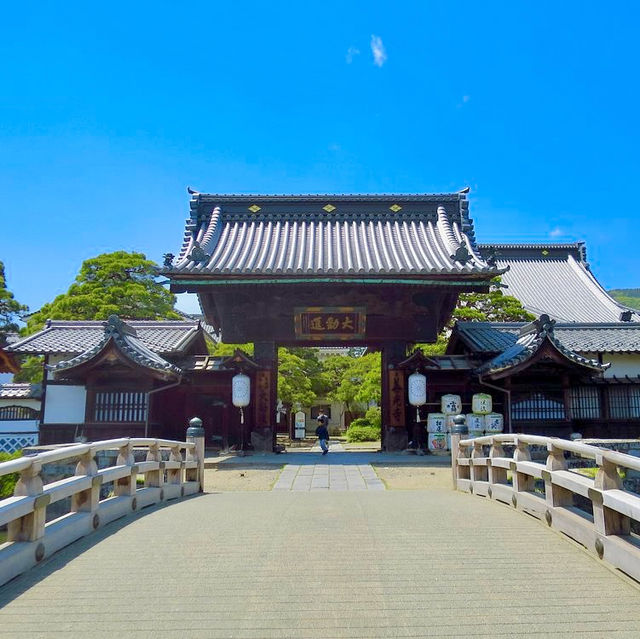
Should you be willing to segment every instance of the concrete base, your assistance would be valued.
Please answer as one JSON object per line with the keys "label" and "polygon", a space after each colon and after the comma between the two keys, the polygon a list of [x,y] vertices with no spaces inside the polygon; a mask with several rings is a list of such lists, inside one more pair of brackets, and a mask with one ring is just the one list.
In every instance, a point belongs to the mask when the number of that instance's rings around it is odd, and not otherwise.
{"label": "concrete base", "polygon": [[257,431],[251,431],[251,443],[256,453],[269,453],[273,452],[273,431],[269,428],[264,428]]}

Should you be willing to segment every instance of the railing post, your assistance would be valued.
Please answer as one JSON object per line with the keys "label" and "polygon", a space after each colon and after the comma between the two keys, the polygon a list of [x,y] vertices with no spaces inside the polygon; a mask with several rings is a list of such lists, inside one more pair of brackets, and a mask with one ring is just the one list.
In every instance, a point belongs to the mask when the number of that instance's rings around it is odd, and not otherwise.
{"label": "railing post", "polygon": [[514,443],[516,447],[513,454],[513,462],[511,463],[512,477],[512,484],[515,498],[518,492],[531,492],[534,490],[535,480],[532,476],[517,471],[517,462],[522,461],[531,461],[531,458],[528,444],[517,437]]}
{"label": "railing post", "polygon": [[46,507],[50,501],[50,495],[43,495],[43,484],[41,474],[42,466],[40,462],[34,461],[30,466],[22,471],[14,490],[14,496],[35,496],[34,511],[8,523],[8,541],[35,541],[44,537],[46,516]]}
{"label": "railing post", "polygon": [[[182,483],[182,472],[180,467],[176,469],[171,469],[167,470],[167,483],[170,484],[178,485]],[[182,463],[183,459],[182,458],[180,447],[177,445],[171,448],[170,451],[169,461]]]}
{"label": "railing post", "polygon": [[204,482],[204,457],[205,449],[204,444],[205,434],[201,418],[195,417],[190,420],[186,435],[186,441],[195,443],[195,447],[187,449],[186,454],[187,461],[197,461],[198,465],[196,469],[187,469],[186,474],[187,481],[196,481],[200,483],[199,492],[203,492]]}
{"label": "railing post", "polygon": [[159,466],[158,470],[146,472],[145,475],[145,486],[161,488],[164,482],[164,471],[160,449],[157,442],[150,445],[146,457],[146,461],[158,462]]}
{"label": "railing post", "polygon": [[557,485],[552,482],[552,471],[567,470],[568,466],[567,462],[564,456],[564,450],[549,442],[547,446],[548,453],[546,461],[546,470],[542,473],[545,484],[545,499],[547,506],[551,507],[564,506],[571,506],[573,503],[573,493],[567,489]]}
{"label": "railing post", "polygon": [[483,445],[472,439],[473,443],[470,458],[471,456],[470,467],[470,474],[472,483],[476,481],[488,481],[488,473],[486,465],[479,466],[474,463],[475,459],[484,457]]}
{"label": "railing post", "polygon": [[[92,483],[91,488],[72,495],[71,504],[71,512],[87,512],[96,513],[99,507],[100,495],[100,490],[102,483],[101,478],[98,474],[97,464],[95,460],[95,452],[93,449],[81,456],[76,466],[75,473],[76,476],[87,476],[92,478]],[[100,523],[98,518],[96,523]],[[97,528],[96,524],[93,528]]]}
{"label": "railing post", "polygon": [[[490,484],[507,484],[507,470],[504,468],[493,466],[491,463],[488,468],[488,476]],[[505,454],[501,443],[492,438],[489,455],[490,460],[500,458],[504,458]]]}
{"label": "railing post", "polygon": [[630,535],[630,518],[617,511],[603,505],[603,491],[614,489],[622,489],[622,482],[617,470],[617,465],[605,458],[603,454],[599,452],[596,456],[596,462],[599,468],[594,481],[594,490],[589,492],[593,507],[594,526],[597,532],[602,535]]}
{"label": "railing post", "polygon": [[458,415],[453,418],[454,425],[451,431],[451,451],[452,473],[453,486],[454,490],[457,490],[457,481],[461,471],[465,472],[467,476],[463,478],[468,479],[469,471],[468,467],[460,467],[458,463],[458,458],[462,456],[459,444],[461,440],[466,438],[468,435],[468,428],[465,423],[465,417],[462,415]]}
{"label": "railing post", "polygon": [[133,448],[130,442],[120,448],[116,463],[118,465],[125,465],[131,467],[131,474],[116,480],[114,487],[114,495],[119,496],[134,496],[136,489],[136,480],[137,468],[134,463]]}

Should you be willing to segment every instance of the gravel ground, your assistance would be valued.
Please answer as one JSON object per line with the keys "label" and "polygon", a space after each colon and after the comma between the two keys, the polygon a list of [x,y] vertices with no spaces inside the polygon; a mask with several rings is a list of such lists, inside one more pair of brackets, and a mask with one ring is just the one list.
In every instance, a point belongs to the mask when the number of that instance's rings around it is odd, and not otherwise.
{"label": "gravel ground", "polygon": [[378,476],[383,482],[388,490],[452,490],[452,479],[451,468],[447,466],[420,466],[398,465],[380,465],[374,464],[373,466]]}
{"label": "gravel ground", "polygon": [[215,469],[205,469],[204,492],[262,491],[270,491],[282,470],[282,466],[266,465],[240,465],[236,464],[227,466],[221,464]]}

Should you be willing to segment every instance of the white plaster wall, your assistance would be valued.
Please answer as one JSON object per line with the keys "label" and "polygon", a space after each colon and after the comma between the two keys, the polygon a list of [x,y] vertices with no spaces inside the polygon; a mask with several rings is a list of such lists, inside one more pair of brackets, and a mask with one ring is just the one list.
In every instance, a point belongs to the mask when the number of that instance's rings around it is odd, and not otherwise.
{"label": "white plaster wall", "polygon": [[603,356],[603,362],[612,364],[604,373],[605,377],[623,377],[627,375],[630,377],[637,377],[640,373],[640,354],[609,354],[605,353]]}
{"label": "white plaster wall", "polygon": [[39,428],[38,420],[24,420],[6,421],[2,420],[0,423],[0,434],[9,433],[14,433],[16,434],[26,432],[38,432]]}
{"label": "white plaster wall", "polygon": [[84,422],[85,415],[86,395],[86,390],[84,386],[68,386],[48,385],[46,391],[44,417],[44,423],[68,423],[75,424]]}

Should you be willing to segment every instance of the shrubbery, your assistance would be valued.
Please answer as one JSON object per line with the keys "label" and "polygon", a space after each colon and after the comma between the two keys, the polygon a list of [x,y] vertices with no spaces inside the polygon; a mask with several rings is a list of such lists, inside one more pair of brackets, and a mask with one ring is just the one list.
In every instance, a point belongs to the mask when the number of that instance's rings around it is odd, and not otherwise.
{"label": "shrubbery", "polygon": [[374,408],[367,411],[367,416],[363,418],[358,418],[352,421],[346,432],[347,441],[351,443],[357,442],[374,441],[380,439],[381,434],[379,409]]}
{"label": "shrubbery", "polygon": [[[0,499],[11,497],[13,494],[15,486],[19,478],[19,473],[12,473],[0,477]],[[12,454],[6,453],[0,453],[0,463],[16,459],[22,456],[22,451],[18,451]]]}

